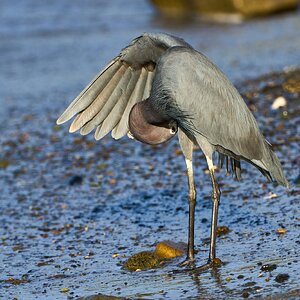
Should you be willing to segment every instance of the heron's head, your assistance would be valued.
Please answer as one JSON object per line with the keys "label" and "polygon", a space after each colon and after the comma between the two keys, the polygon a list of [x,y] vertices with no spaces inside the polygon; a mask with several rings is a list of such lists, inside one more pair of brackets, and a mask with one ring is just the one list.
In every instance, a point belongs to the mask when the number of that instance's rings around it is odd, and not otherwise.
{"label": "heron's head", "polygon": [[129,117],[129,129],[132,136],[137,140],[144,143],[154,145],[162,143],[167,141],[176,135],[178,128],[176,120],[167,120],[161,116],[162,115],[155,111],[148,105],[147,100],[144,100],[134,105],[130,112]]}

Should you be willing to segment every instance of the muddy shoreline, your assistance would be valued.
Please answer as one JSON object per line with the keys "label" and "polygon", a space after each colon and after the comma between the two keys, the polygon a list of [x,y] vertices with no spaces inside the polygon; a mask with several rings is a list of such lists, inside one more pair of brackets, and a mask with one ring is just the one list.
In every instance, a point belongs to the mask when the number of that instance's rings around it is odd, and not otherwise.
{"label": "muddy shoreline", "polygon": [[[216,273],[170,275],[172,270],[177,268],[177,260],[162,269],[131,273],[121,269],[123,263],[131,254],[151,249],[160,241],[169,239],[183,243],[186,238],[187,212],[187,191],[184,162],[176,138],[168,144],[155,147],[144,145],[125,139],[116,142],[107,136],[102,143],[96,143],[92,138],[67,134],[67,128],[54,125],[57,109],[45,111],[44,117],[51,126],[40,128],[41,115],[23,114],[21,118],[17,108],[9,114],[13,124],[1,138],[1,217],[1,290],[4,295],[21,299],[41,298],[74,298],[98,293],[131,298],[164,298],[181,297],[192,298],[198,295],[211,298],[225,297],[230,298],[249,296],[258,297],[299,295],[298,284],[300,279],[298,250],[299,244],[299,167],[299,125],[300,121],[299,100],[299,86],[286,88],[300,74],[299,70],[288,73],[272,74],[244,83],[240,89],[268,139],[274,146],[293,188],[289,190],[270,184],[254,168],[244,165],[242,182],[236,182],[221,169],[218,174],[223,194],[219,224],[229,228],[230,232],[218,239],[218,255],[226,263]],[[207,257],[210,213],[210,183],[202,153],[198,150],[195,155],[196,175],[198,198],[196,228],[197,262],[201,263]],[[272,103],[279,95],[286,98],[288,105],[275,111],[270,108]],[[276,264],[276,269],[267,273],[261,270],[263,264]],[[275,280],[279,274],[288,274],[288,280],[279,283]],[[282,235],[276,231],[281,228],[285,229]]]}

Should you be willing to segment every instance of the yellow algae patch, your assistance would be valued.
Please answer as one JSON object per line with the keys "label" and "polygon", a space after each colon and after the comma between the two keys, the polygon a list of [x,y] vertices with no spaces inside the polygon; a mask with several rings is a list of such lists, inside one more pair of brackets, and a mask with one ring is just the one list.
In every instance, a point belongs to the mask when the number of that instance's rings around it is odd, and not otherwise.
{"label": "yellow algae patch", "polygon": [[133,255],[123,264],[123,268],[130,271],[138,271],[157,268],[157,267],[161,267],[166,264],[168,260],[184,255],[186,253],[187,245],[182,242],[163,241],[158,243],[154,251],[155,252],[145,251]]}
{"label": "yellow algae patch", "polygon": [[123,266],[125,270],[126,269],[130,271],[135,271],[148,269],[152,269],[158,267],[160,264],[161,260],[151,252],[147,251],[146,251],[135,254],[128,259]]}

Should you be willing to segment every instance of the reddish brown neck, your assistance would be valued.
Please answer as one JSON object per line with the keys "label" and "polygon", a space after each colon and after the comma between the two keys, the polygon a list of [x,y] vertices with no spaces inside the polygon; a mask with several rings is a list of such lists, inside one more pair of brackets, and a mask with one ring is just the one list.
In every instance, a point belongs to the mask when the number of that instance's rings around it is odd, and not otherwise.
{"label": "reddish brown neck", "polygon": [[129,129],[134,138],[144,143],[151,144],[159,144],[164,142],[176,135],[177,129],[177,125],[175,121],[169,120],[154,110],[150,103],[149,99],[136,103],[132,108],[129,117]]}

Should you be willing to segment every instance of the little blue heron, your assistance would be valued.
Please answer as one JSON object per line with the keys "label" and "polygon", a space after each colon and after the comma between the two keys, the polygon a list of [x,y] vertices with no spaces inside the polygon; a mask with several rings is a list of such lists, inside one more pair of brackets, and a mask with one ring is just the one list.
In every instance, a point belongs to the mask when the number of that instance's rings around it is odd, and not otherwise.
{"label": "little blue heron", "polygon": [[79,130],[83,136],[96,129],[94,139],[99,140],[111,131],[113,139],[119,139],[127,134],[135,139],[148,144],[159,144],[167,141],[178,133],[180,145],[186,161],[189,191],[189,224],[187,258],[181,265],[193,266],[194,259],[194,217],[196,201],[196,193],[194,181],[192,159],[194,145],[199,146],[205,155],[212,182],[212,212],[210,245],[208,262],[197,269],[206,269],[213,265],[216,254],[216,235],[220,190],[216,179],[212,156],[214,152],[218,152],[220,164],[226,161],[227,171],[229,166],[239,180],[241,169],[240,161],[243,160],[253,165],[267,178],[287,187],[289,186],[277,157],[260,131],[255,119],[239,93],[222,72],[202,54],[194,49],[182,39],[164,33],[146,33],[135,39],[97,75],[69,106],[56,122],[61,124],[76,116],[70,127],[70,133]]}

